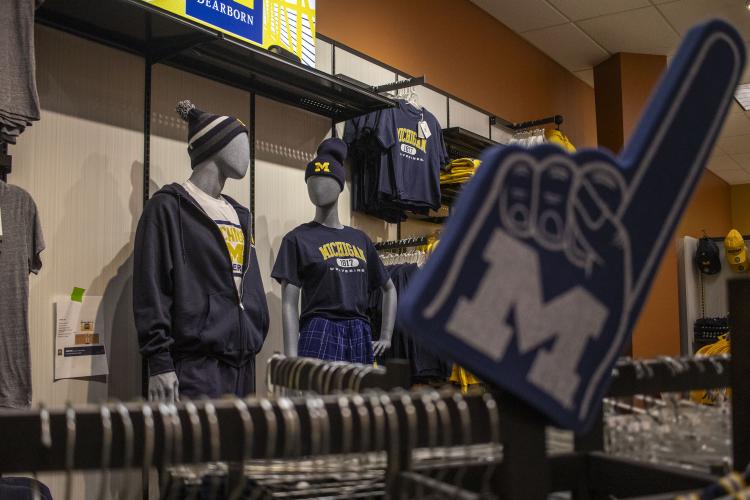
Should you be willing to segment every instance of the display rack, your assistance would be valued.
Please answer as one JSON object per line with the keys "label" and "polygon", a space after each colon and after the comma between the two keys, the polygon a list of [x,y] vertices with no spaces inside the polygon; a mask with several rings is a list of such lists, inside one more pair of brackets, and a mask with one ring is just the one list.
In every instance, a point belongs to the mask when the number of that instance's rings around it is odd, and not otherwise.
{"label": "display rack", "polygon": [[558,128],[564,121],[564,117],[561,115],[554,115],[549,117],[521,122],[509,122],[496,116],[490,116],[490,124],[493,125],[499,124],[513,131],[519,131],[530,128],[537,127],[549,124],[555,124]]}
{"label": "display rack", "polygon": [[407,248],[421,246],[425,245],[429,243],[429,237],[425,236],[414,237],[397,240],[385,241],[375,243],[375,249],[379,251],[384,250],[390,250]]}
{"label": "display rack", "polygon": [[36,13],[36,20],[40,23],[145,57],[147,64],[162,63],[230,85],[340,121],[394,105],[394,101],[371,90],[340,79],[201,25],[138,0],[46,0]]}
{"label": "display rack", "polygon": [[485,149],[499,144],[499,143],[475,133],[460,127],[443,128],[443,138],[450,158],[453,159],[465,157],[474,158],[478,158]]}

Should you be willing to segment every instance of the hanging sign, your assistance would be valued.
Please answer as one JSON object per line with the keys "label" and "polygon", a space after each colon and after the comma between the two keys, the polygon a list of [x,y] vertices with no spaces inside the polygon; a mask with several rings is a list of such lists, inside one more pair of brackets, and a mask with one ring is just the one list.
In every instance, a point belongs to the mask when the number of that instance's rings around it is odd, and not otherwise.
{"label": "hanging sign", "polygon": [[274,46],[280,47],[297,56],[306,65],[315,67],[315,0],[139,0],[141,1],[248,42],[266,48]]}
{"label": "hanging sign", "polygon": [[434,254],[412,283],[399,304],[399,320],[417,339],[484,379],[522,399],[562,427],[583,432],[593,420],[611,377],[611,370],[633,328],[662,257],[717,138],[744,67],[745,53],[743,39],[724,21],[712,21],[690,30],[622,155],[616,158],[601,150],[586,150],[570,155],[555,146],[491,148],[482,156],[482,167],[463,190]]}

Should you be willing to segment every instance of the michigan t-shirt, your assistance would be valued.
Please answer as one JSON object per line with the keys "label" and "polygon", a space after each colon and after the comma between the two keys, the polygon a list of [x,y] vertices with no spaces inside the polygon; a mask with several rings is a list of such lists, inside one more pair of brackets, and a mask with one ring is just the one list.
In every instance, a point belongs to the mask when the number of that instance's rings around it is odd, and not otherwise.
{"label": "michigan t-shirt", "polygon": [[231,262],[234,279],[238,292],[240,291],[243,271],[245,237],[234,207],[222,197],[215,198],[204,192],[189,180],[182,185],[186,190],[199,204],[206,213],[217,225],[225,241]]}
{"label": "michigan t-shirt", "polygon": [[[375,128],[375,135],[383,147],[389,150],[397,198],[403,201],[436,209],[440,208],[440,173],[442,166],[448,162],[448,156],[443,139],[441,126],[435,116],[425,109],[419,109],[403,100],[398,100],[398,106],[383,110]],[[430,133],[430,137],[420,137],[419,128],[422,121],[426,122]]]}
{"label": "michigan t-shirt", "polygon": [[369,292],[387,283],[388,275],[369,237],[362,231],[346,226],[340,229],[331,228],[315,222],[299,225],[283,238],[271,276],[281,283],[285,281],[301,288],[302,301],[301,322],[315,315],[331,319],[361,319],[369,322],[367,311]]}

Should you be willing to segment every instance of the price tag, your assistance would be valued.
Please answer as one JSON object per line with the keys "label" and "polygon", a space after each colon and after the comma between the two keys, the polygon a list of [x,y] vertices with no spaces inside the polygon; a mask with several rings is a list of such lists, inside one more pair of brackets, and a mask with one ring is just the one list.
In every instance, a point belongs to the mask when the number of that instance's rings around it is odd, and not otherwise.
{"label": "price tag", "polygon": [[418,134],[419,138],[429,139],[431,135],[431,132],[428,124],[425,120],[421,120],[418,124]]}
{"label": "price tag", "polygon": [[715,19],[690,30],[650,103],[631,141],[619,157],[594,149],[572,156],[554,146],[489,148],[482,156],[482,166],[464,188],[435,251],[399,301],[398,322],[418,340],[488,382],[512,394],[561,427],[583,432],[591,426],[610,382],[613,367],[638,318],[661,259],[689,198],[699,179],[744,69],[745,45],[737,31],[727,23]]}

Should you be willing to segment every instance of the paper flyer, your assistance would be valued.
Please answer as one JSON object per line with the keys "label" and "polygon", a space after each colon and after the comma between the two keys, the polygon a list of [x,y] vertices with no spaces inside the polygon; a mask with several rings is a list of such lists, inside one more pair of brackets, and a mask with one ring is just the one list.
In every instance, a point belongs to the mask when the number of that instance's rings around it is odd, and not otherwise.
{"label": "paper flyer", "polygon": [[69,298],[58,298],[55,304],[56,317],[55,342],[55,380],[72,378],[108,375],[108,365],[102,328],[104,324],[97,315],[100,309],[101,297],[92,296],[80,297],[75,295]]}

